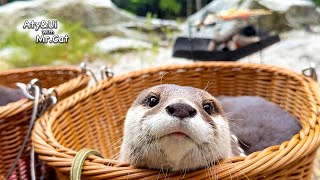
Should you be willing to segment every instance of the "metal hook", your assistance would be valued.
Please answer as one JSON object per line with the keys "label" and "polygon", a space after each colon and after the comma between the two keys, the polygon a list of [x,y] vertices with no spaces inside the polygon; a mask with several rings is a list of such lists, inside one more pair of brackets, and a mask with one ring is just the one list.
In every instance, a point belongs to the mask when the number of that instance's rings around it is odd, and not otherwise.
{"label": "metal hook", "polygon": [[81,64],[80,62],[80,67],[82,70],[82,72],[86,72],[86,71],[88,68],[86,63],[82,62]]}
{"label": "metal hook", "polygon": [[[316,69],[316,65],[313,63],[311,63],[309,68],[303,69],[302,72],[303,75],[310,77],[317,82],[318,81],[317,78],[318,80]],[[308,72],[311,74],[306,73]]]}
{"label": "metal hook", "polygon": [[54,106],[54,105],[58,103],[59,99],[59,97],[58,92],[53,88],[51,88],[47,90],[47,94],[46,94],[48,98],[47,101],[49,102],[46,104],[50,105],[47,107],[50,108]]}
{"label": "metal hook", "polygon": [[35,87],[38,87],[41,91],[41,84],[39,80],[40,79],[32,79],[27,85],[23,83],[16,83],[16,86],[18,86],[22,92],[23,94],[23,95],[32,100],[34,100],[36,96],[35,91]]}
{"label": "metal hook", "polygon": [[[22,91],[26,96],[34,101],[30,123],[26,134],[23,142],[15,159],[11,166],[6,175],[6,179],[8,179],[16,166],[18,163],[18,162],[24,151],[29,139],[34,123],[37,117],[39,104],[41,104],[39,101],[40,96],[41,92],[40,88],[37,85],[35,85],[40,83],[38,79],[32,79],[28,85],[23,84],[21,83],[17,83],[17,85]],[[34,174],[33,172],[32,175],[32,179],[35,179]],[[33,93],[33,97],[32,95]]]}
{"label": "metal hook", "polygon": [[112,69],[104,65],[103,64],[100,68],[101,78],[102,80],[110,78],[112,78],[114,75],[113,71],[111,70]]}
{"label": "metal hook", "polygon": [[88,67],[86,63],[82,62],[80,65],[81,68],[83,72],[84,72],[88,75],[93,77],[94,80],[97,84],[98,81],[92,70]]}
{"label": "metal hook", "polygon": [[31,80],[29,84],[33,87],[36,86],[38,86],[40,90],[41,88],[42,90],[42,85],[39,79],[35,78]]}
{"label": "metal hook", "polygon": [[[58,93],[54,88],[46,89],[47,88],[42,88],[41,83],[38,79],[32,79],[27,85],[22,83],[16,83],[16,84],[21,90],[24,95],[28,98],[34,101],[34,103],[31,117],[30,124],[22,145],[15,159],[6,175],[7,180],[11,174],[16,166],[18,162],[19,158],[20,158],[29,139],[31,132],[32,129],[37,118],[38,118],[48,109],[54,106],[58,102],[59,98]],[[32,146],[30,153],[31,153],[30,158],[31,156],[30,166],[32,167],[31,170],[31,179],[36,179],[35,174],[34,150]]]}
{"label": "metal hook", "polygon": [[29,99],[34,100],[35,98],[35,97],[29,94],[29,92],[28,88],[26,84],[20,83],[19,82],[15,84],[17,85],[15,86],[19,87],[24,96],[25,96]]}

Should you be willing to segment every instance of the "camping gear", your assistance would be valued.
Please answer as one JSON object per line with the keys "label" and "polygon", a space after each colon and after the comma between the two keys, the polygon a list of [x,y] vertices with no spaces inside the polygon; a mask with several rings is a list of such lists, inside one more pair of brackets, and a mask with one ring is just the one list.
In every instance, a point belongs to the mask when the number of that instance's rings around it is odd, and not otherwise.
{"label": "camping gear", "polygon": [[259,37],[262,38],[257,42],[255,42],[246,46],[238,48],[238,49],[230,51],[225,51],[209,50],[209,45],[212,40],[204,38],[198,38],[178,37],[175,42],[173,50],[173,57],[179,57],[183,58],[192,59],[196,61],[235,61],[251,54],[259,51],[275,43],[280,41],[279,35],[272,35],[270,36]]}
{"label": "camping gear", "polygon": [[[236,9],[232,8],[227,11],[222,11],[218,14],[207,11],[202,18],[188,24],[188,36],[183,37],[178,37],[175,41],[173,49],[173,57],[178,57],[190,59],[197,61],[235,61],[256,52],[260,51],[265,48],[280,41],[280,36],[270,34],[261,28],[261,23],[260,16],[268,15],[272,13],[271,11],[260,9]],[[217,38],[215,39],[220,39],[219,41],[202,37],[193,37],[192,33],[194,28],[198,31],[203,27],[204,28],[215,26],[222,23],[226,23],[229,21],[246,21],[247,26],[243,28],[233,28],[233,30],[229,32],[227,36],[222,35],[223,39]],[[248,21],[252,19],[257,19],[257,26],[250,25]],[[219,33],[212,32],[217,36]],[[238,40],[241,35],[240,44]],[[241,41],[243,42],[248,41],[244,45]],[[248,35],[249,30],[251,31]],[[252,39],[257,39],[253,41]]]}

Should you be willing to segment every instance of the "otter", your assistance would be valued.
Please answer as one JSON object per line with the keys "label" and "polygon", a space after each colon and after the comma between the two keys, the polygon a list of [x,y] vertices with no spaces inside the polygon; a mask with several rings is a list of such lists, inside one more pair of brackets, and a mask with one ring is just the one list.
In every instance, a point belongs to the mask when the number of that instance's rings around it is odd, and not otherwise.
{"label": "otter", "polygon": [[159,169],[171,171],[189,171],[212,166],[216,164],[221,160],[240,155],[244,156],[256,151],[259,151],[271,146],[280,144],[298,133],[301,127],[297,119],[274,103],[269,102],[261,97],[249,96],[229,97],[231,96],[219,96],[215,97],[203,90],[186,86],[181,86],[170,84],[165,84],[156,86],[146,89],[140,93],[128,111],[125,121],[124,128],[124,136],[120,151],[120,161],[141,168]]}
{"label": "otter", "polygon": [[188,171],[211,166],[217,163],[218,161],[235,155],[238,151],[232,151],[232,147],[238,147],[232,145],[232,139],[228,122],[224,115],[223,109],[217,99],[204,90],[191,87],[168,84],[164,84],[149,88],[141,92],[128,111],[125,121],[124,128],[124,136],[120,151],[120,161],[131,164],[136,167],[174,171],[179,171],[183,170]]}

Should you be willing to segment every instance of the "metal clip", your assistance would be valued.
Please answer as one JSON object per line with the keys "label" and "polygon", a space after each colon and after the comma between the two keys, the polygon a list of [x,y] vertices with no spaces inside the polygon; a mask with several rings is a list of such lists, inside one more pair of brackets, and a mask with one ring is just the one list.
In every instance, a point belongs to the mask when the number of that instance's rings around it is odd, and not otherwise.
{"label": "metal clip", "polygon": [[40,81],[37,79],[32,79],[29,84],[19,83],[19,82],[15,84],[20,88],[20,89],[25,97],[29,98],[27,99],[35,100],[36,95],[35,92],[35,87],[38,87],[40,90],[42,86],[41,85]]}
{"label": "metal clip", "polygon": [[59,99],[59,96],[57,91],[53,88],[49,88],[47,91],[46,96],[47,94],[47,104],[49,109],[53,107],[54,105],[58,103]]}
{"label": "metal clip", "polygon": [[103,65],[100,67],[101,77],[102,80],[112,78],[114,75],[113,71],[111,70],[112,69],[104,65]]}
{"label": "metal clip", "polygon": [[310,77],[317,82],[318,77],[317,79],[316,65],[313,63],[311,63],[309,68],[302,70],[302,74],[306,76]]}
{"label": "metal clip", "polygon": [[[41,83],[40,83],[39,79],[33,79],[28,83],[30,84],[16,83],[16,84],[21,90],[24,95],[25,96],[30,99],[34,101],[34,103],[31,117],[30,122],[27,133],[16,157],[9,170],[6,175],[6,179],[8,179],[12,173],[24,151],[25,148],[29,140],[29,138],[35,122],[37,118],[39,118],[45,111],[53,106],[57,103],[59,99],[57,91],[53,88],[48,89],[42,87]],[[31,161],[30,160],[31,172],[31,179],[36,180],[35,173],[34,154],[34,150],[32,146],[30,153]]]}
{"label": "metal clip", "polygon": [[[114,74],[110,67],[108,67],[104,65],[102,65],[101,67],[100,65],[100,70],[101,80],[112,78],[114,75]],[[92,76],[95,82],[98,83],[98,79],[93,72],[91,68],[88,67],[86,63],[84,63],[84,62],[80,64],[81,69],[82,67],[83,72],[88,73],[86,74]]]}
{"label": "metal clip", "polygon": [[92,76],[95,82],[97,83],[98,81],[92,70],[88,67],[86,63],[82,62],[80,65],[81,68],[83,72],[84,72],[88,75]]}

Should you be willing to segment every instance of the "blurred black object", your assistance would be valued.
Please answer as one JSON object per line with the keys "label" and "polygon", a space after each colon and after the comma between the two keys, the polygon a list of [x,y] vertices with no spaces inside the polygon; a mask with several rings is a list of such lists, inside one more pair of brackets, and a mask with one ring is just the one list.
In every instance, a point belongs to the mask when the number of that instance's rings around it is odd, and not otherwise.
{"label": "blurred black object", "polygon": [[248,26],[244,28],[238,33],[244,36],[251,37],[255,36],[259,37],[259,41],[252,43],[242,47],[240,47],[234,50],[231,50],[227,47],[225,47],[220,50],[214,49],[216,50],[210,50],[209,46],[213,39],[198,38],[178,37],[175,42],[173,49],[173,57],[180,57],[190,59],[197,61],[235,61],[256,52],[261,50],[275,43],[280,41],[279,35],[270,35],[265,31],[259,28],[259,30],[253,26]]}
{"label": "blurred black object", "polygon": [[242,35],[249,36],[256,36],[257,34],[256,29],[252,26],[248,26],[244,28],[243,28],[241,32]]}

